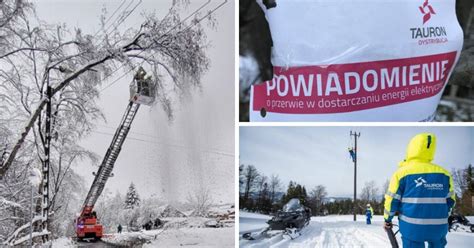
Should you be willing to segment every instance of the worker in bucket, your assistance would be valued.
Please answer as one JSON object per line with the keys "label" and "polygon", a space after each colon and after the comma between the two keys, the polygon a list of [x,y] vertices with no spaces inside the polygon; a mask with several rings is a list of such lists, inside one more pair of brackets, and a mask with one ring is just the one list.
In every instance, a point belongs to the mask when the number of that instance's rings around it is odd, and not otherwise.
{"label": "worker in bucket", "polygon": [[446,235],[448,231],[448,217],[455,203],[455,197],[452,177],[448,171],[440,166],[432,163],[435,154],[436,146],[436,136],[431,133],[422,133],[413,137],[408,145],[406,155],[406,159],[400,163],[400,167],[393,175],[390,182],[389,187],[385,195],[384,216],[386,229],[392,228],[392,220],[394,216],[398,214],[399,226],[400,232],[402,236],[403,247],[425,247],[425,242],[428,242],[428,247],[445,247],[447,243],[446,239]]}
{"label": "worker in bucket", "polygon": [[373,209],[370,204],[367,204],[366,213],[366,224],[369,224],[367,225],[371,224],[371,219],[373,215]]}

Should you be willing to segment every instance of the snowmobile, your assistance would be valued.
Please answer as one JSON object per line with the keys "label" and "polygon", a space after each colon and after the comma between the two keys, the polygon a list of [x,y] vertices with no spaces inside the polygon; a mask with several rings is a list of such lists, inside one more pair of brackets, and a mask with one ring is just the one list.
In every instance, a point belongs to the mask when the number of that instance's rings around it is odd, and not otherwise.
{"label": "snowmobile", "polygon": [[285,239],[295,239],[301,235],[300,231],[309,224],[311,216],[311,210],[300,203],[299,199],[293,198],[288,203],[283,206],[282,210],[278,211],[276,215],[271,219],[267,221],[268,227],[256,234],[248,233],[243,234],[244,239],[252,240],[257,239],[263,237],[269,237],[277,235],[282,234]]}
{"label": "snowmobile", "polygon": [[468,219],[464,216],[460,214],[453,214],[448,217],[449,229],[449,231],[468,232],[474,232],[474,224],[471,224]]}

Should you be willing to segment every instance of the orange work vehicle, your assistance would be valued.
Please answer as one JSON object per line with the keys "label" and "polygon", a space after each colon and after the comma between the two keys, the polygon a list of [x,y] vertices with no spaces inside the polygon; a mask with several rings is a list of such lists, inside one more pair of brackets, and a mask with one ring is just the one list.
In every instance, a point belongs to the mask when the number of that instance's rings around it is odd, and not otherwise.
{"label": "orange work vehicle", "polygon": [[155,99],[155,94],[156,84],[152,81],[150,76],[146,76],[144,69],[140,67],[135,75],[130,88],[130,99],[123,117],[109,147],[97,172],[94,172],[95,177],[85,200],[80,214],[75,221],[76,235],[79,240],[88,238],[101,239],[103,235],[103,226],[99,223],[96,212],[92,210],[98,198],[101,194],[109,177],[113,176],[112,171],[121,149],[130,129],[135,116],[139,108],[140,104],[151,105]]}

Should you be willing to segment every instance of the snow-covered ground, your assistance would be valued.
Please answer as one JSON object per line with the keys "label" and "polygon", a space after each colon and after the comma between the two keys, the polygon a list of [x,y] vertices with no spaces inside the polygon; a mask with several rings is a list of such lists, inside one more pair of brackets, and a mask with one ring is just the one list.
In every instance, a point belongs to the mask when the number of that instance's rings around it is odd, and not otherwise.
{"label": "snow-covered ground", "polygon": [[[183,246],[204,247],[234,247],[235,243],[235,210],[233,204],[214,205],[208,210],[207,217],[201,217],[189,216],[170,205],[165,205],[156,209],[155,216],[159,216],[162,223],[161,227],[156,230],[144,230],[132,232],[128,228],[124,227],[122,233],[108,233],[104,234],[101,241],[93,242],[77,242],[70,238],[65,237],[57,239],[52,242],[53,247],[134,247],[179,247]],[[213,228],[216,226],[220,228]]]}
{"label": "snow-covered ground", "polygon": [[105,235],[101,241],[88,243],[84,242],[78,243],[69,238],[61,238],[53,241],[53,247],[76,247],[80,246],[93,247],[108,247],[116,245],[122,247],[180,247],[184,246],[203,247],[234,247],[235,237],[234,228],[181,228],[177,229],[155,230],[135,232],[124,232],[120,234],[115,233]]}
{"label": "snow-covered ground", "polygon": [[146,243],[143,247],[179,247],[183,246],[204,247],[234,247],[235,241],[235,235],[234,228],[184,228],[182,229],[169,229],[159,234],[156,239],[151,241],[151,243]]}
{"label": "snow-covered ground", "polygon": [[[209,221],[217,221],[216,217],[168,217],[160,219],[164,222],[162,228],[155,230],[131,232],[125,230],[121,233],[112,233],[104,234],[101,241],[95,242],[78,242],[66,237],[57,239],[52,242],[52,247],[111,247],[115,246],[124,247],[179,247],[183,246],[204,247],[234,247],[235,243],[235,231],[233,218],[225,219],[220,219],[222,223],[221,228],[213,228],[206,225]],[[219,215],[219,214],[228,215],[233,215],[233,211],[228,211],[229,207],[222,206],[211,209],[210,214]]]}
{"label": "snow-covered ground", "polygon": [[[241,235],[245,233],[263,229],[267,226],[266,221],[271,217],[264,215],[252,213],[240,212],[240,225],[239,229],[240,237],[239,239],[240,247],[391,247],[387,235],[382,227],[383,223],[383,216],[374,216],[372,225],[365,225],[365,216],[357,216],[357,221],[354,223],[352,215],[335,215],[320,217],[312,217],[310,224],[302,230],[302,235],[294,240],[284,239],[281,235],[277,235],[270,238],[265,238],[251,241],[242,239]],[[474,233],[449,232],[447,237],[448,243],[447,247],[454,247],[458,248],[471,247],[474,242]],[[398,242],[401,244],[400,235],[397,235]],[[394,221],[395,225],[398,222]]]}

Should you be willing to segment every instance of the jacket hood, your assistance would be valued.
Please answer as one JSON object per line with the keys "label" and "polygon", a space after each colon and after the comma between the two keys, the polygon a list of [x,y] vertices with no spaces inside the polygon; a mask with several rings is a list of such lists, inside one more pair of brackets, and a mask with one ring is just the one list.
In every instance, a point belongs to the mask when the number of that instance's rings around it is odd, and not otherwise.
{"label": "jacket hood", "polygon": [[407,148],[406,157],[404,161],[400,162],[399,166],[404,166],[408,162],[415,160],[426,162],[431,162],[434,158],[435,153],[436,149],[436,136],[431,133],[422,133],[413,137],[410,141]]}

